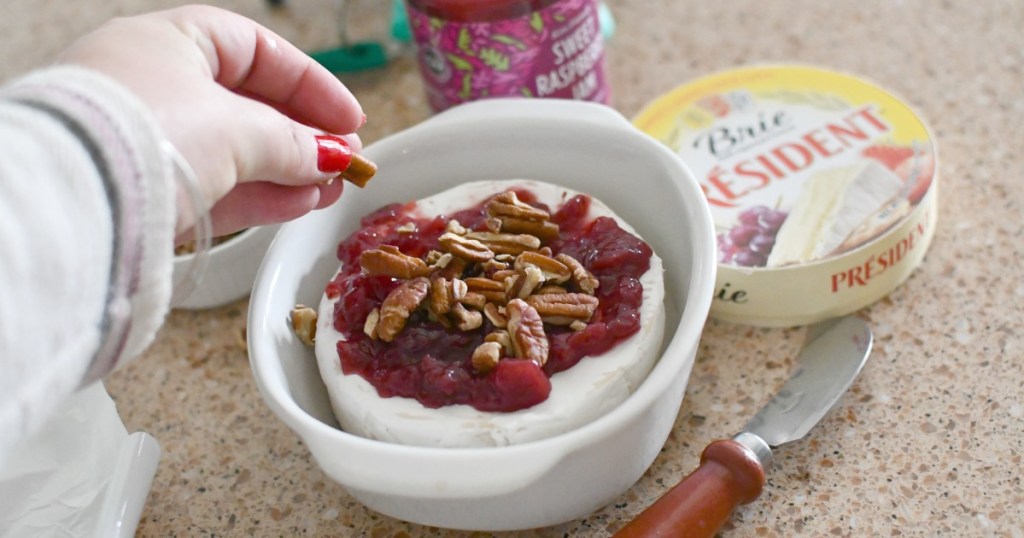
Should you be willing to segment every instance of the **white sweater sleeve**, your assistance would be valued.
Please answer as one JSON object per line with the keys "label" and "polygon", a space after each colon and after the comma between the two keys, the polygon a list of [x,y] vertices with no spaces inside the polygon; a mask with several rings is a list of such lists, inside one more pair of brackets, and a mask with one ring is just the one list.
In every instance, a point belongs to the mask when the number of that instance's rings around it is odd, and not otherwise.
{"label": "white sweater sleeve", "polygon": [[167,311],[170,298],[175,188],[170,161],[161,150],[162,135],[152,114],[134,95],[109,78],[80,68],[62,67],[38,72],[0,88],[0,467],[15,443],[40,427],[59,404],[81,385],[104,376],[121,361],[139,354],[151,341]]}

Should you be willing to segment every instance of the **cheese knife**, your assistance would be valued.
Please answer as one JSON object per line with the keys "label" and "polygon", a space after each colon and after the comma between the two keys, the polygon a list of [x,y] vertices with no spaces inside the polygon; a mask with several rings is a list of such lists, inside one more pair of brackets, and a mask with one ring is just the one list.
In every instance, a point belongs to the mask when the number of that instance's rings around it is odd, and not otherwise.
{"label": "cheese knife", "polygon": [[693,538],[714,536],[738,505],[752,502],[760,495],[773,459],[771,449],[802,438],[823,418],[850,386],[871,353],[873,338],[870,328],[863,320],[850,316],[827,321],[809,328],[807,342],[799,354],[794,372],[775,396],[733,438],[714,441],[703,450],[700,466],[613,536],[617,538],[651,538],[656,537]]}

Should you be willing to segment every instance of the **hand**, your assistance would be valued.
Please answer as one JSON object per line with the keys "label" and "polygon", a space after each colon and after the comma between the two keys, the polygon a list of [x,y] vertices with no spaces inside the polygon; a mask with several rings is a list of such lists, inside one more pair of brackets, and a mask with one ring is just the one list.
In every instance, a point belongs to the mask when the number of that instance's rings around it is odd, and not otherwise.
{"label": "hand", "polygon": [[[355,151],[362,146],[354,133],[366,119],[357,100],[335,76],[273,32],[240,15],[208,6],[191,6],[139,16],[114,20],[76,42],[63,56],[61,62],[78,64],[110,75],[138,95],[155,113],[165,135],[195,169],[204,195],[213,208],[211,214],[215,236],[251,226],[286,221],[335,202],[342,193],[342,181],[331,181],[340,171],[319,171],[317,135],[327,133],[342,134]],[[178,234],[193,226],[195,215],[179,206]]]}

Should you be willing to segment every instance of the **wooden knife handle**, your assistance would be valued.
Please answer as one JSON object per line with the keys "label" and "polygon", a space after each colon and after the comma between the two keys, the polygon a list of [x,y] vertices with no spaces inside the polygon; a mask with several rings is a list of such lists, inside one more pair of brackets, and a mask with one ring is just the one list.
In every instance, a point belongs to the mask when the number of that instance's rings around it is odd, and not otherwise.
{"label": "wooden knife handle", "polygon": [[750,503],[759,496],[766,481],[765,471],[756,455],[748,448],[733,439],[715,441],[706,447],[702,454],[700,466],[613,536],[617,538],[633,538],[674,537],[693,538],[714,536],[738,505]]}

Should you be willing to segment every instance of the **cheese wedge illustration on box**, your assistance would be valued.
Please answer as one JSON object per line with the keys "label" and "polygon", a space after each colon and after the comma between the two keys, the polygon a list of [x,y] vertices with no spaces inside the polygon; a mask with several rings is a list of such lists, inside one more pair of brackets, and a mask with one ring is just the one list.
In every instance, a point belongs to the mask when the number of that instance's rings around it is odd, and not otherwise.
{"label": "cheese wedge illustration on box", "polygon": [[681,85],[652,101],[633,119],[637,127],[661,141],[685,161],[700,182],[715,224],[719,261],[711,317],[725,321],[780,327],[808,324],[850,313],[877,301],[905,281],[923,259],[936,228],[939,161],[934,139],[922,119],[900,98],[866,80],[847,74],[805,65],[754,65],[712,74]]}
{"label": "cheese wedge illustration on box", "polygon": [[768,258],[767,266],[774,267],[805,263],[828,257],[840,248],[853,231],[859,228],[899,193],[902,186],[900,178],[883,166],[872,160],[863,160],[851,165],[819,171],[807,180],[788,217],[778,232],[775,245]]}

